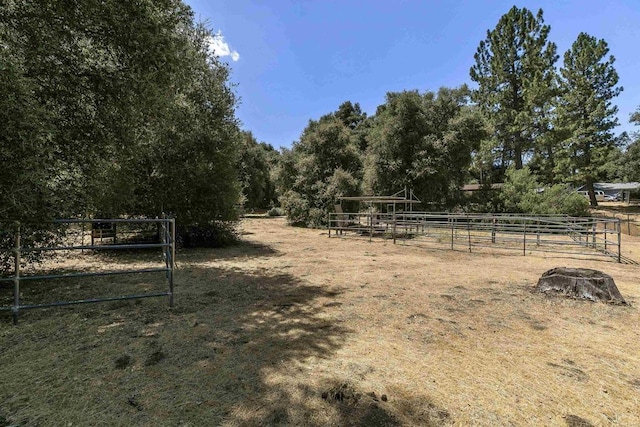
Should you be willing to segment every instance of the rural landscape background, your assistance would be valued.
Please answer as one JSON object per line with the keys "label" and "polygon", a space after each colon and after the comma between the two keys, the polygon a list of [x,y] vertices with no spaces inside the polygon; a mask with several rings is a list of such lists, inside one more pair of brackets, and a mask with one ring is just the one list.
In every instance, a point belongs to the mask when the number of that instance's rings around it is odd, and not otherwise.
{"label": "rural landscape background", "polygon": [[[452,86],[389,89],[374,113],[367,113],[348,92],[332,111],[313,113],[297,139],[282,148],[258,139],[238,118],[239,96],[228,59],[241,59],[212,24],[200,20],[190,6],[179,0],[54,2],[0,1],[0,273],[0,404],[0,425],[569,425],[640,425],[640,352],[637,328],[639,233],[640,132],[620,132],[620,120],[640,126],[640,109],[621,119],[616,101],[624,89],[607,41],[582,29],[566,51],[559,51],[543,10],[509,7],[477,43],[467,78]],[[394,242],[349,235],[328,239],[327,220],[343,196],[389,196],[406,188],[414,192],[423,212],[478,213],[614,218],[625,264],[592,253],[560,254],[438,248],[418,238]],[[18,274],[66,274],[152,268],[159,263],[170,265],[174,308],[161,298],[26,311],[17,326],[11,323]],[[164,290],[169,273],[27,281],[20,287],[18,297],[31,304]],[[534,286],[542,273],[556,266],[595,268],[613,276],[628,305],[610,305],[535,293]],[[86,246],[107,223],[82,228],[51,222],[56,219],[149,219],[175,217],[175,253],[134,248],[139,243],[166,247],[167,231],[119,232]],[[600,196],[597,183],[625,184],[632,193]],[[371,207],[345,200],[344,211],[373,213]],[[44,251],[75,245],[77,250]],[[118,242],[133,246],[116,252]]]}

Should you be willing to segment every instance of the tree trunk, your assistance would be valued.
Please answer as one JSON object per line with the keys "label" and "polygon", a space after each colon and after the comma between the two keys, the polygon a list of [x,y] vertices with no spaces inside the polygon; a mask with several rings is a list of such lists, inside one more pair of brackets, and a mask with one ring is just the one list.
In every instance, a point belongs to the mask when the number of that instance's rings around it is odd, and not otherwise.
{"label": "tree trunk", "polygon": [[514,149],[514,154],[515,166],[517,170],[519,170],[523,168],[522,152],[522,149],[519,143],[516,143]]}
{"label": "tree trunk", "polygon": [[588,299],[594,301],[600,301],[623,305],[627,303],[619,291],[612,277],[600,271],[589,269],[560,267],[546,271],[539,280],[537,284],[537,289],[543,293],[551,292],[563,294],[570,297]]}
{"label": "tree trunk", "polygon": [[593,207],[597,207],[598,205],[593,184],[593,180],[590,176],[586,178],[586,184],[589,196],[590,201],[590,205]]}

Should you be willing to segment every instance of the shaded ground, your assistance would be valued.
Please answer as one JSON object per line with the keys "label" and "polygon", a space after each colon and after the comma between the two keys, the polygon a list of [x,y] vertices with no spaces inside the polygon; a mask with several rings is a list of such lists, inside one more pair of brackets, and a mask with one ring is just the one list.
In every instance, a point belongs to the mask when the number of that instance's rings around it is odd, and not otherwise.
{"label": "shaded ground", "polygon": [[[27,312],[18,327],[11,326],[9,316],[0,317],[0,424],[39,425],[112,425],[311,425],[415,426],[432,425],[640,425],[640,355],[638,266],[620,265],[610,261],[534,255],[452,252],[364,239],[328,239],[325,231],[287,227],[282,219],[250,219],[243,222],[245,245],[221,250],[195,250],[178,253],[176,309],[170,310],[162,299]],[[623,307],[543,296],[531,291],[542,272],[557,266],[595,268],[611,275],[630,306]],[[37,284],[24,290],[24,298],[33,300],[62,297],[68,294],[138,290],[164,287],[161,276],[60,282],[56,286]],[[58,267],[92,268],[107,259],[129,267],[158,261],[151,256],[81,257]],[[634,253],[640,245],[639,239],[626,236],[624,244]],[[0,289],[3,305],[9,296],[7,289]]]}

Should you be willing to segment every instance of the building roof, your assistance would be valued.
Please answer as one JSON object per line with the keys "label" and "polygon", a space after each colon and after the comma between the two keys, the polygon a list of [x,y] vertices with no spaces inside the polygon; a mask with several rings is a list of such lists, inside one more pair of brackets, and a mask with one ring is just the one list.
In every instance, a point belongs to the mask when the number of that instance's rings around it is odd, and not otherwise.
{"label": "building roof", "polygon": [[418,200],[407,199],[403,197],[385,196],[353,196],[351,197],[339,197],[338,199],[340,200],[355,201],[377,203],[398,203],[417,204],[422,202]]}
{"label": "building roof", "polygon": [[[615,183],[604,183],[598,182],[600,183],[594,183],[594,189],[598,190],[607,191],[631,191],[640,190],[640,182]],[[583,191],[587,188],[585,184],[577,189],[577,191]]]}

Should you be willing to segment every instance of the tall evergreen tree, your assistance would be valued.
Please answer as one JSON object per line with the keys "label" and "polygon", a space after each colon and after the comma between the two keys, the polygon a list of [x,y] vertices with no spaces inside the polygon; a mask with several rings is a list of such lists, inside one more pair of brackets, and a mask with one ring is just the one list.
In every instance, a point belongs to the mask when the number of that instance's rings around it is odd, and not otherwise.
{"label": "tall evergreen tree", "polygon": [[493,143],[496,160],[503,170],[512,163],[518,170],[523,167],[524,159],[542,139],[549,129],[551,102],[554,96],[554,65],[558,58],[555,44],[548,41],[550,26],[544,24],[542,9],[535,15],[526,8],[520,9],[514,6],[508,13],[502,16],[494,29],[487,32],[487,37],[480,44],[474,57],[475,63],[470,70],[471,79],[479,85],[473,96],[473,100],[478,103],[491,122],[494,129]]}
{"label": "tall evergreen tree", "polygon": [[585,33],[580,33],[577,39],[564,56],[564,66],[560,69],[561,77],[561,95],[558,109],[559,121],[568,133],[568,137],[563,143],[564,156],[558,170],[569,172],[568,181],[587,184],[592,206],[597,206],[593,185],[598,176],[598,169],[606,162],[609,155],[616,145],[617,140],[611,130],[619,124],[616,115],[618,109],[611,101],[622,91],[622,87],[617,87],[618,75],[613,65],[616,59],[612,56],[607,57],[609,50],[607,43]]}
{"label": "tall evergreen tree", "polygon": [[[631,133],[631,140],[621,158],[620,163],[621,174],[624,180],[629,181],[640,181],[640,131],[636,131]],[[630,122],[640,127],[640,107],[630,116]]]}

